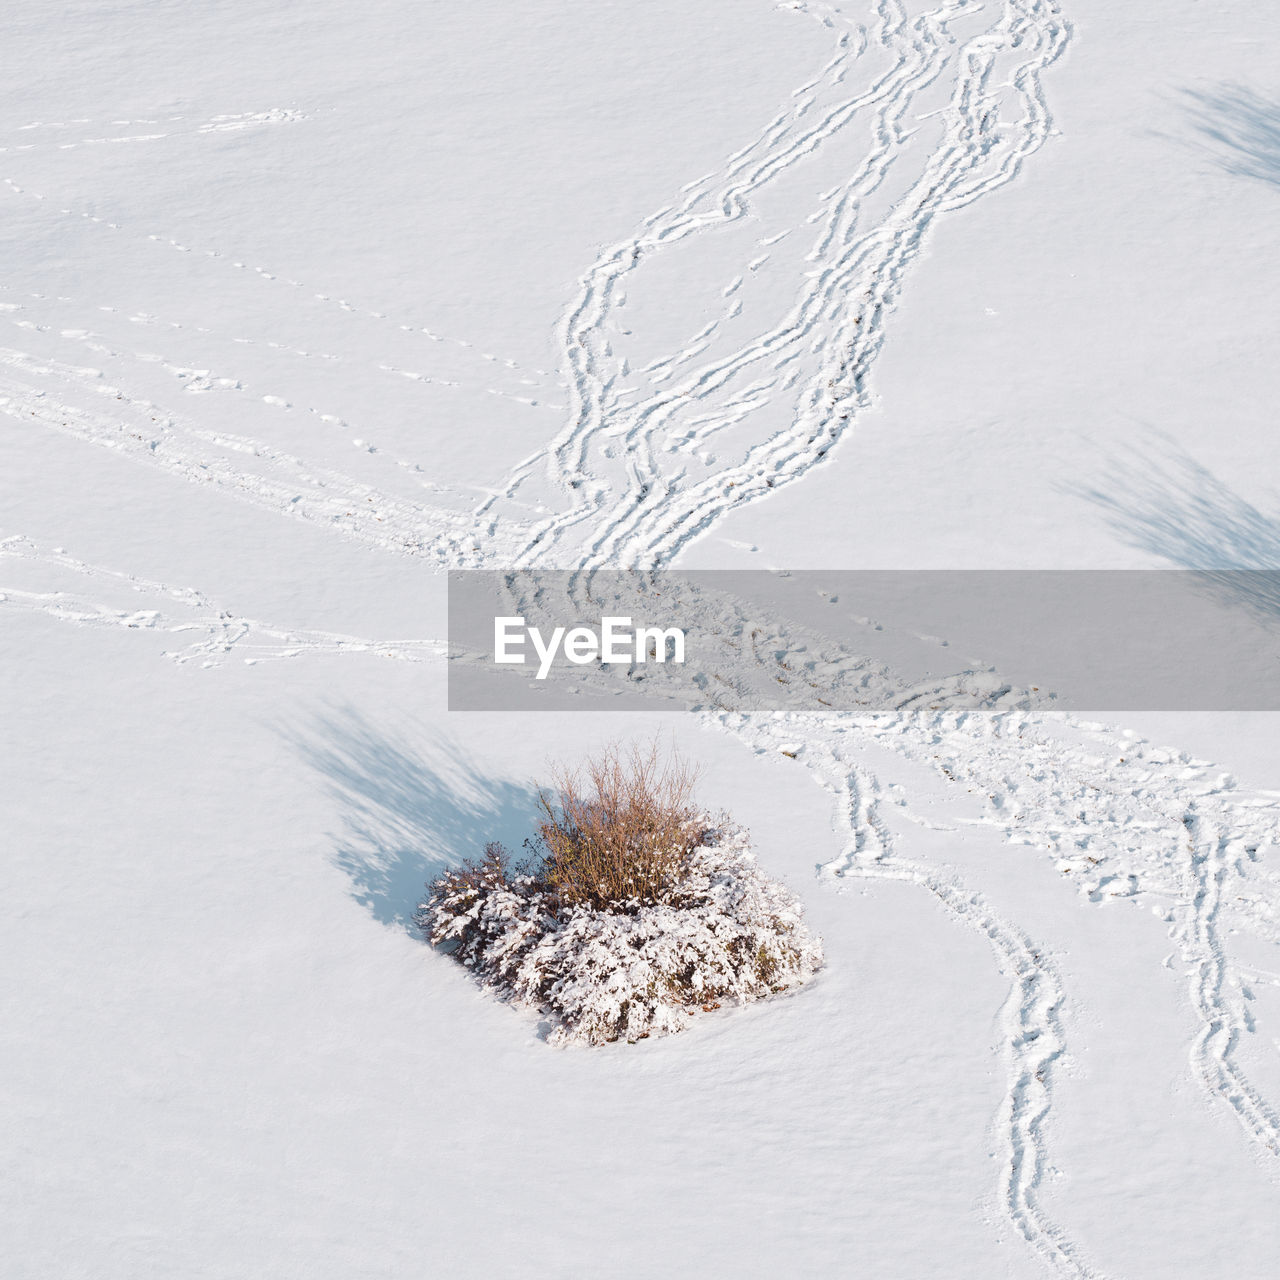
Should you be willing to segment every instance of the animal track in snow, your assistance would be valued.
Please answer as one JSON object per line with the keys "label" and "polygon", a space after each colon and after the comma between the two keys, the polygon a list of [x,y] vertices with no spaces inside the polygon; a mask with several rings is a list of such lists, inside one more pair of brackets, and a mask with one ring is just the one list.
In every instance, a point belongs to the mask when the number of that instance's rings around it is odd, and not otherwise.
{"label": "animal track in snow", "polygon": [[183,649],[168,651],[164,655],[179,664],[195,662],[210,668],[237,657],[248,665],[308,655],[363,654],[416,662],[442,657],[448,646],[436,640],[379,641],[315,630],[291,630],[235,615],[214,605],[204,594],[192,588],[177,588],[92,565],[68,555],[60,549],[44,552],[23,535],[0,536],[0,573],[6,560],[21,560],[93,580],[106,598],[93,598],[66,590],[31,591],[0,582],[0,608],[41,613],[80,627],[145,630],[172,636],[196,636]]}

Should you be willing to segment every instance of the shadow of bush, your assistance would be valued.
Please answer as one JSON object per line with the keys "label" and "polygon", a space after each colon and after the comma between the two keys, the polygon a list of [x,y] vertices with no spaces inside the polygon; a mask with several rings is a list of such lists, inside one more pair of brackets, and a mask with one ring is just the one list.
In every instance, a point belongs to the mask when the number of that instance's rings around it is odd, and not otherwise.
{"label": "shadow of bush", "polygon": [[335,865],[350,879],[352,896],[379,921],[418,934],[412,918],[427,883],[448,867],[479,854],[489,841],[501,841],[517,849],[532,831],[537,799],[533,785],[491,776],[460,749],[431,740],[416,741],[403,731],[378,728],[353,709],[325,715],[305,732],[287,735],[294,749],[324,779],[326,790],[342,806],[344,827],[331,856]]}

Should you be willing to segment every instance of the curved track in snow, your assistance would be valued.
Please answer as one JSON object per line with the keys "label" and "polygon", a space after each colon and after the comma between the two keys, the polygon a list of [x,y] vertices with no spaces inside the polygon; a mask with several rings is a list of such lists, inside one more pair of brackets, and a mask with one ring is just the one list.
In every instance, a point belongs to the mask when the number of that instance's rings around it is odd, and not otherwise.
{"label": "curved track in snow", "polygon": [[[637,235],[603,252],[586,276],[560,331],[571,396],[570,422],[545,454],[549,477],[559,488],[561,511],[534,528],[518,564],[641,566],[667,563],[723,514],[802,478],[841,440],[865,399],[867,374],[882,345],[886,320],[935,220],[1010,181],[1052,129],[1039,78],[1064,49],[1069,32],[1055,5],[1039,0],[1009,0],[998,8],[951,2],[912,17],[898,0],[879,0],[875,23],[864,41],[815,8],[838,32],[836,53],[812,82],[797,92],[797,105],[772,120],[761,137],[731,158],[722,172],[693,185],[678,205],[651,215]],[[860,160],[811,215],[818,225],[787,313],[734,339],[730,336],[755,317],[745,311],[709,321],[688,346],[659,358],[660,386],[634,402],[619,389],[626,372],[615,315],[623,285],[657,255],[689,237],[711,235],[754,215],[750,199],[838,143],[847,147],[859,125]],[[841,94],[852,50],[874,52],[887,67],[861,94]],[[680,444],[700,445],[718,436],[717,453],[700,467],[689,462]],[[504,496],[517,496],[539,460],[537,456],[516,470]],[[726,291],[732,293],[766,255],[745,262]],[[783,416],[758,415],[777,401]],[[878,216],[867,209],[892,199]]]}
{"label": "curved track in snow", "polygon": [[[1078,1247],[1040,1209],[1037,1192],[1044,1171],[1046,1138],[1042,1128],[1051,1106],[1051,1072],[1065,1049],[1059,1014],[1065,998],[1061,980],[1046,957],[1026,936],[1003,920],[978,895],[893,852],[891,837],[877,818],[875,781],[846,765],[842,769],[840,813],[848,834],[845,853],[829,870],[841,877],[894,880],[918,885],[936,897],[951,917],[987,937],[1001,974],[1010,982],[1010,993],[1000,1017],[1005,1041],[1006,1093],[995,1125],[1005,1144],[1000,1191],[1001,1208],[1040,1258],[1059,1273],[1088,1279],[1100,1275],[1080,1259]],[[875,834],[874,847],[868,849],[867,832]]]}
{"label": "curved track in snow", "polygon": [[[1062,981],[1045,949],[997,914],[957,877],[899,855],[880,811],[881,789],[864,762],[872,747],[932,773],[961,814],[982,800],[982,816],[954,819],[986,826],[1051,862],[1091,903],[1132,898],[1161,910],[1189,980],[1191,1006],[1201,1025],[1190,1052],[1194,1074],[1214,1100],[1227,1107],[1259,1154],[1278,1154],[1276,1111],[1249,1081],[1239,1053],[1250,1027],[1236,967],[1222,942],[1226,930],[1276,944],[1277,887],[1250,873],[1280,848],[1280,796],[1247,792],[1212,764],[1158,748],[1130,733],[1044,710],[1030,694],[1010,687],[988,672],[962,671],[922,688],[752,604],[738,602],[682,580],[662,579],[667,611],[701,636],[699,673],[690,678],[677,666],[635,668],[650,696],[693,706],[704,724],[731,733],[759,755],[787,754],[836,797],[846,848],[826,870],[835,876],[908,881],[926,890],[959,922],[984,934],[1012,988],[1003,1015],[1007,1093],[995,1126],[1004,1153],[999,1200],[1012,1223],[1043,1261],[1065,1276],[1096,1276],[1078,1243],[1039,1206],[1055,1067],[1064,1049]],[[535,621],[629,611],[636,600],[608,574],[545,575],[535,572],[512,577],[512,609]]]}

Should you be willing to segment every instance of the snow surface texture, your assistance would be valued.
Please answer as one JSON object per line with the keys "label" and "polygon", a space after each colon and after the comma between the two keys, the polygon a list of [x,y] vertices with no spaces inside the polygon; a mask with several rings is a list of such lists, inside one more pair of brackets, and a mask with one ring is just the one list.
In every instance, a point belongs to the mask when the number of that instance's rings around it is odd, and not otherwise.
{"label": "snow surface texture", "polygon": [[527,777],[646,717],[445,717],[440,567],[745,566],[1280,566],[1274,499],[1276,118],[1273,15],[1231,0],[1121,13],[1102,3],[699,3],[427,6],[93,5],[61,14],[19,0],[2,19],[17,73],[5,86],[0,372],[0,612],[6,681],[7,1043],[6,1272],[54,1276],[294,1275],[527,1274],[531,1248],[560,1275],[649,1275],[1270,1276],[1277,1237],[1280,770],[1268,717],[1133,717],[1128,728],[1051,714],[957,674],[940,695],[867,717],[839,699],[865,666],[765,617],[746,618],[693,725],[717,798],[753,829],[765,869],[801,892],[828,952],[825,970],[793,1001],[708,1015],[695,1033],[602,1055],[553,1055],[412,936],[421,882],[528,820]]}
{"label": "snow surface texture", "polygon": [[478,879],[440,881],[421,908],[420,924],[435,945],[454,943],[454,956],[497,994],[521,1000],[551,1015],[550,1042],[601,1044],[623,1039],[630,1042],[685,1030],[698,1007],[709,1013],[723,998],[744,1005],[809,981],[821,966],[821,944],[807,934],[798,898],[759,872],[745,831],[709,823],[674,899],[619,913],[583,906],[559,908],[531,875],[508,878],[491,870]]}

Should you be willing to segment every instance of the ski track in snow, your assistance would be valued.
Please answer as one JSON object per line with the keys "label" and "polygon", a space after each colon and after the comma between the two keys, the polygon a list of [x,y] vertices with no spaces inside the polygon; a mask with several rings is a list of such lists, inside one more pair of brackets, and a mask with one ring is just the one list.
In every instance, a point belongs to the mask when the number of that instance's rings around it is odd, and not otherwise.
{"label": "ski track in snow", "polygon": [[[302,348],[272,340],[235,336],[221,338],[208,328],[163,320],[151,314],[134,313],[125,317],[130,324],[164,330],[175,333],[189,327],[193,333],[211,336],[220,341],[239,347],[256,347],[303,360],[318,360],[329,364],[352,365],[349,357],[329,352]],[[31,332],[55,334],[62,338],[82,343],[90,349],[120,360],[153,361],[156,357],[152,354],[113,349],[93,344],[104,336],[88,330],[17,318],[16,313],[30,309],[26,304],[0,303],[0,313],[7,314],[13,325]],[[402,368],[382,363],[370,363],[367,367],[390,376],[408,379],[429,385],[498,397],[529,406],[563,410],[565,406],[547,401],[540,401],[479,383],[467,383],[419,369]],[[545,389],[545,384],[535,379],[520,379],[525,390]],[[117,308],[103,305],[96,308],[101,313],[119,313]],[[502,361],[505,367],[518,371],[520,367],[515,361]],[[224,384],[239,390],[239,383],[226,378]],[[211,373],[207,369],[198,371],[207,382]],[[61,297],[52,301],[63,304],[72,300]],[[497,361],[497,356],[484,356],[487,360]],[[34,299],[43,295],[28,295]]]}
{"label": "ski track in snow", "polygon": [[1191,1050],[1191,1064],[1205,1088],[1221,1097],[1233,1110],[1244,1131],[1259,1149],[1280,1156],[1280,1116],[1252,1085],[1236,1061],[1235,1050],[1246,1028],[1242,1009],[1229,998],[1231,969],[1217,927],[1223,891],[1229,880],[1228,857],[1234,846],[1248,848],[1251,832],[1221,828],[1217,822],[1203,819],[1194,805],[1183,819],[1186,830],[1185,874],[1186,884],[1178,933],[1179,946],[1190,970],[1190,997],[1202,1024]]}
{"label": "ski track in snow", "polygon": [[[1275,924],[1274,891],[1261,893],[1249,874],[1250,857],[1280,848],[1280,807],[1274,798],[1239,792],[1233,779],[1210,764],[1159,750],[1131,736],[1067,717],[1045,724],[1021,711],[995,716],[947,712],[886,717],[864,727],[869,737],[942,775],[957,788],[988,797],[983,820],[1011,842],[1046,850],[1094,903],[1129,897],[1176,905],[1165,915],[1190,981],[1191,1003],[1202,1025],[1190,1054],[1196,1077],[1232,1110],[1257,1151],[1280,1155],[1280,1132],[1274,1111],[1250,1084],[1236,1056],[1248,1023],[1218,926],[1225,887],[1232,888],[1231,925],[1273,945],[1280,940]],[[1215,834],[1196,839],[1202,822]],[[1073,745],[1063,737],[1084,737],[1087,744]],[[1225,850],[1239,855],[1229,863]]]}
{"label": "ski track in snow", "polygon": [[[306,114],[295,109],[274,108],[261,112],[216,115],[200,122],[181,115],[149,119],[117,120],[102,123],[99,127],[145,129],[149,132],[73,139],[69,141],[40,135],[33,140],[15,141],[7,145],[0,145],[0,153],[24,153],[36,150],[73,150],[85,147],[160,141],[175,137],[190,137],[231,132],[305,120]],[[94,123],[88,119],[72,122],[29,123],[12,132],[13,137],[39,129],[46,130],[76,128]]]}
{"label": "ski track in snow", "polygon": [[[690,187],[680,205],[651,215],[638,235],[600,254],[562,325],[561,340],[571,384],[571,420],[547,452],[546,465],[568,507],[536,528],[519,562],[549,566],[580,562],[563,550],[568,533],[586,524],[587,564],[620,566],[665,564],[728,511],[799,479],[827,456],[865,400],[866,375],[882,344],[884,323],[935,219],[1010,181],[1052,129],[1038,77],[1064,49],[1069,30],[1054,6],[1039,0],[1007,0],[991,24],[959,45],[950,28],[979,12],[971,4],[951,3],[911,18],[898,0],[881,0],[867,46],[884,54],[891,67],[861,93],[819,104],[822,89],[840,89],[855,42],[850,28],[839,32],[837,53],[803,97],[817,118],[797,107],[774,118],[761,138],[732,158],[723,172]],[[751,214],[750,196],[851,128],[867,112],[871,146],[852,174],[815,213],[823,220],[797,298],[787,314],[739,347],[705,361],[638,403],[622,403],[612,339],[603,336],[623,280],[664,248],[695,234],[721,229]],[[695,440],[740,422],[792,383],[809,356],[789,425],[747,439],[737,460],[695,480],[680,462],[662,463],[657,445],[692,406],[697,409]],[[941,142],[923,158],[915,156],[918,129],[906,124],[918,97],[950,70],[955,77],[947,107],[931,113],[945,122]],[[915,161],[919,173],[879,223],[863,227],[861,210],[891,174]],[[505,494],[513,497],[541,459],[537,454],[516,470]],[[624,477],[618,485],[602,480],[607,458]],[[668,357],[670,368],[691,363],[693,347]]]}
{"label": "ski track in snow", "polygon": [[[216,371],[211,367],[196,367],[153,351],[141,351],[111,346],[100,333],[84,328],[68,328],[17,317],[15,313],[23,309],[20,304],[0,304],[0,314],[7,315],[11,324],[24,332],[56,335],[60,340],[82,346],[91,358],[116,367],[146,365],[159,367],[174,377],[185,394],[214,392],[229,393],[236,397],[286,413],[302,412],[344,433],[360,432],[352,443],[370,453],[381,451],[369,439],[378,433],[374,428],[363,427],[325,407],[295,404],[288,396],[249,385],[242,378],[231,375],[226,366]],[[531,407],[558,408],[562,406],[490,387],[467,386],[456,380],[380,363],[371,367],[381,373],[448,390],[477,392]],[[281,343],[236,337],[227,340],[240,347],[262,347],[304,359],[315,359],[332,363],[348,363],[343,357],[291,347]],[[422,462],[408,459],[394,459],[398,466],[422,472]],[[157,325],[154,317],[129,316],[130,323]],[[98,370],[82,370],[63,364],[64,371],[97,374]],[[184,326],[172,323],[165,327],[177,331]],[[24,353],[9,351],[11,357],[19,357]]]}
{"label": "ski track in snow", "polygon": [[[305,293],[309,301],[337,311],[348,321],[375,321],[417,341],[424,341],[466,353],[470,358],[483,363],[489,372],[499,368],[535,375],[536,379],[560,388],[559,375],[533,366],[523,366],[517,362],[480,349],[474,342],[461,338],[445,336],[426,326],[406,323],[386,313],[315,289],[312,285],[261,265],[239,259],[212,247],[198,247],[157,232],[134,232],[122,224],[89,212],[58,205],[44,194],[23,185],[11,176],[2,176],[0,183],[9,193],[36,201],[62,218],[77,218],[96,227],[112,231],[184,254],[194,253],[257,280]],[[412,377],[415,371],[390,370]],[[537,385],[530,379],[525,385]],[[282,345],[280,350],[293,350]]]}
{"label": "ski track in snow", "polygon": [[1000,1197],[1003,1210],[1044,1262],[1061,1273],[1085,1277],[1100,1275],[1080,1260],[1076,1246],[1041,1212],[1036,1194],[1045,1166],[1044,1122],[1049,1113],[1051,1070],[1066,1048],[1058,1015],[1065,999],[1061,981],[1047,958],[1020,932],[1000,919],[979,896],[944,880],[928,868],[894,855],[891,835],[878,818],[876,781],[845,764],[832,771],[840,778],[840,813],[847,835],[845,851],[829,870],[840,877],[895,880],[919,885],[935,896],[951,916],[975,929],[988,939],[1001,972],[1011,983],[1010,994],[1000,1015],[1005,1038],[1007,1090],[996,1126],[1007,1138]]}
{"label": "ski track in snow", "polygon": [[[247,665],[305,655],[367,654],[417,662],[440,658],[448,647],[434,640],[380,641],[316,630],[292,630],[235,615],[211,602],[207,596],[191,587],[175,587],[80,561],[59,549],[44,551],[25,535],[0,536],[0,574],[6,561],[24,561],[95,581],[101,593],[99,599],[64,590],[34,592],[13,587],[0,578],[0,608],[42,613],[73,625],[93,628],[146,630],[167,635],[198,635],[181,650],[166,651],[164,655],[180,665],[195,661],[207,669],[237,656]],[[129,595],[142,597],[129,602]]]}
{"label": "ski track in snow", "polygon": [[[318,467],[262,441],[227,432],[204,430],[153,402],[135,397],[103,380],[98,370],[36,360],[20,352],[0,348],[0,405],[0,410],[22,423],[57,431],[163,470],[192,483],[211,486],[268,509],[329,528],[356,540],[399,553],[425,557],[447,567],[447,547],[472,526],[469,518],[426,507],[322,466]],[[108,402],[109,412],[81,408],[68,397],[56,400],[44,387],[52,383],[75,391],[87,386]]]}
{"label": "ski track in snow", "polygon": [[[833,33],[833,54],[755,139],[596,259],[564,315],[559,334],[570,402],[564,429],[471,512],[399,498],[251,438],[204,431],[169,410],[107,384],[98,371],[2,351],[4,412],[392,552],[426,557],[442,567],[664,566],[729,511],[800,479],[827,457],[867,401],[867,380],[896,301],[935,221],[1010,181],[1053,131],[1039,77],[1064,51],[1070,27],[1050,0],[1011,0],[986,7],[954,1],[914,14],[899,0],[879,0],[865,31],[822,4],[787,4]],[[1280,1155],[1280,1122],[1238,1063],[1247,1020],[1223,937],[1224,922],[1276,944],[1278,880],[1262,856],[1280,848],[1280,807],[1273,796],[1245,793],[1212,766],[1161,750],[1125,732],[1035,710],[1010,693],[979,684],[969,700],[904,693],[894,710],[872,714],[830,690],[865,680],[865,666],[843,654],[821,660],[794,632],[725,647],[716,698],[700,702],[701,721],[734,734],[759,753],[788,749],[837,800],[846,848],[827,869],[835,877],[908,881],[928,891],[955,920],[985,935],[1011,991],[1002,1014],[1008,1089],[994,1126],[1003,1146],[1000,1207],[1036,1255],[1056,1274],[1095,1277],[1079,1246],[1039,1208],[1054,1067],[1064,1054],[1062,982],[1046,953],[955,879],[899,855],[881,811],[891,800],[858,761],[872,743],[943,778],[956,797],[987,796],[982,823],[1051,857],[1093,902],[1136,896],[1170,906],[1167,916],[1201,1028],[1189,1052],[1196,1079],[1233,1114],[1256,1151]],[[630,370],[619,317],[627,282],[666,248],[741,225],[754,215],[753,199],[861,126],[849,176],[824,194],[806,222],[756,237],[716,310],[683,345]],[[82,625],[203,632],[176,660],[216,661],[225,653],[383,652],[413,660],[444,651],[435,640],[385,644],[234,619],[198,594],[95,568],[10,537],[0,551],[140,593],[161,608],[133,611],[59,592],[3,592],[0,606],[40,611]],[[807,226],[815,236],[787,311],[762,322],[743,295]],[[206,255],[337,308],[353,320],[398,321],[207,248]],[[854,92],[844,86],[865,57],[882,67]],[[865,212],[894,180],[902,187],[875,222]],[[400,323],[399,329],[467,348],[472,345]],[[554,513],[535,522],[512,513],[543,505]],[[799,705],[773,698],[782,684],[800,692]],[[113,348],[98,353],[123,362],[147,357]],[[784,425],[759,425],[781,402]],[[154,234],[148,238],[184,253],[192,247]],[[89,121],[24,126],[57,131]],[[319,354],[283,344],[278,349],[301,358]],[[174,364],[174,377],[211,375]],[[383,373],[427,377],[382,363]],[[7,178],[10,191],[44,200]],[[480,352],[491,366],[519,367]],[[85,392],[107,401],[86,409]],[[98,341],[89,327],[72,340]]]}

